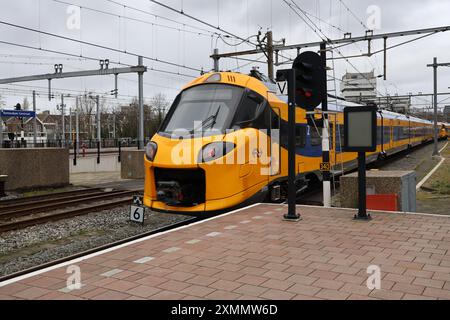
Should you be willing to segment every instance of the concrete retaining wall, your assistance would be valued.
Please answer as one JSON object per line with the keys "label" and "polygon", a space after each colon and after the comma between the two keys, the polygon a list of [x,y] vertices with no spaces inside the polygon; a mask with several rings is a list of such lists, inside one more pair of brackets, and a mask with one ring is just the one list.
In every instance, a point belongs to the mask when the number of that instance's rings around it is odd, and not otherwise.
{"label": "concrete retaining wall", "polygon": [[6,184],[6,190],[10,191],[12,190],[27,189],[45,187],[57,187],[69,185],[69,153],[68,149],[52,148],[37,148],[35,149],[0,149],[0,175],[9,175]]}
{"label": "concrete retaining wall", "polygon": [[[400,211],[409,212],[416,212],[416,175],[414,171],[367,171],[366,186],[367,194],[397,194],[399,201]],[[340,177],[340,197],[341,207],[348,208],[358,208],[358,173],[352,173],[352,174]]]}
{"label": "concrete retaining wall", "polygon": [[121,159],[121,179],[145,179],[144,159],[145,151],[143,150],[133,150],[131,151],[123,151]]}
{"label": "concrete retaining wall", "polygon": [[97,164],[97,157],[91,156],[85,158],[81,157],[77,158],[77,164],[75,167],[73,164],[73,157],[69,161],[70,169],[70,173],[88,173],[93,172],[91,173],[100,172],[118,172],[121,170],[121,166],[118,160],[118,155],[101,155],[100,164]]}

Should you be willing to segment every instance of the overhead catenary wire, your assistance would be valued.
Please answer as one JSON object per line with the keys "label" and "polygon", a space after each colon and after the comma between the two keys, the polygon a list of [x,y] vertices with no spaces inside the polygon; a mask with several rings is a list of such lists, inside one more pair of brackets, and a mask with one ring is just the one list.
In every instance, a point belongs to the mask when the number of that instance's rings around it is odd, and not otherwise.
{"label": "overhead catenary wire", "polygon": [[[288,0],[283,0],[289,7],[289,8],[295,12],[297,16],[301,18],[301,20],[305,22],[306,25],[318,35],[320,39],[326,43],[331,49],[336,51],[354,70],[366,80],[370,82],[370,80],[352,63],[350,61],[347,57],[344,56],[340,50],[334,47],[330,44],[330,40],[323,32],[320,27],[318,27],[306,14],[305,16],[313,25],[313,26],[304,19],[296,9],[301,10],[300,6],[293,0],[291,0],[292,4],[288,2],[286,1]],[[379,90],[375,88],[376,91],[379,96],[383,96]],[[295,6],[296,8],[293,7]],[[318,33],[320,32],[321,34]]]}
{"label": "overhead catenary wire", "polygon": [[[70,92],[74,93],[74,95],[66,95],[66,97],[76,97],[75,93],[78,95],[90,94],[103,96],[102,98],[114,101],[117,99],[114,97],[110,96],[110,92],[100,92],[89,90],[80,90],[65,88],[54,88],[54,93],[52,93],[56,95],[58,94]],[[48,96],[48,91],[44,90],[48,88],[41,86],[35,86],[19,84],[10,84],[6,86],[15,86],[25,88],[29,88],[28,90],[24,89],[10,88],[0,87],[0,90],[18,91],[22,91],[27,92],[31,94],[33,90],[39,93],[40,93],[44,96]],[[118,94],[119,99],[122,96],[124,101],[129,101],[129,98],[136,98],[136,96],[132,95]],[[155,98],[154,97],[143,97],[147,100],[151,100]],[[45,89],[41,91],[34,89]],[[127,79],[121,79],[124,80],[129,80]]]}
{"label": "overhead catenary wire", "polygon": [[365,23],[348,7],[343,1],[344,0],[339,0],[340,2],[347,10],[355,19],[359,24],[361,24],[364,29],[367,30],[369,29]]}
{"label": "overhead catenary wire", "polygon": [[6,25],[12,27],[22,29],[28,31],[37,33],[53,37],[68,41],[76,42],[81,44],[90,46],[102,49],[129,55],[137,57],[142,57],[145,59],[153,61],[172,66],[184,68],[189,70],[201,72],[201,69],[182,65],[172,62],[156,58],[149,57],[138,53],[130,52],[126,50],[122,50],[86,41],[76,39],[36,29],[8,22],[0,20],[0,24]]}
{"label": "overhead catenary wire", "polygon": [[222,35],[217,35],[218,39],[222,40],[226,45],[234,47],[241,45],[247,41],[252,38],[257,37],[257,35],[253,35],[246,38],[247,39],[242,40],[239,42],[235,44],[232,44],[228,42],[224,39]]}
{"label": "overhead catenary wire", "polygon": [[184,26],[202,31],[203,32],[210,33],[210,35],[219,35],[220,33],[215,32],[202,28],[174,20],[148,11],[141,9],[112,0],[103,0],[113,4],[114,4],[118,6],[125,7],[133,11],[152,16],[157,19],[160,19]]}
{"label": "overhead catenary wire", "polygon": [[[368,30],[369,29],[367,25],[348,7],[343,1],[344,0],[339,0],[341,4],[342,5],[346,8],[349,13],[355,18],[357,22],[361,24],[362,27],[366,30]],[[373,68],[373,69],[377,70],[380,69],[378,63],[376,59],[375,61],[377,65],[376,67],[375,67],[370,58],[369,61],[369,62]],[[362,55],[362,51],[356,43],[355,42],[355,45]],[[387,93],[387,89],[383,81],[384,88],[385,86],[385,90]]]}
{"label": "overhead catenary wire", "polygon": [[256,63],[267,64],[267,62],[263,61],[259,61],[265,57],[265,55],[261,55],[260,57],[256,58],[256,60],[241,58],[236,57],[237,60],[249,61],[249,62],[240,66],[236,68],[232,69],[232,71],[236,71],[246,67],[252,64]]}
{"label": "overhead catenary wire", "polygon": [[78,61],[84,61],[88,59],[80,57],[74,58],[65,57],[47,56],[25,55],[19,54],[0,54],[0,57],[12,58],[23,59],[31,59],[50,60],[55,60],[55,59],[59,60]]}
{"label": "overhead catenary wire", "polygon": [[[62,4],[76,6],[82,9],[115,17],[121,19],[133,21],[160,27],[170,29],[172,30],[185,32],[202,36],[210,37],[213,32],[206,33],[197,31],[185,30],[176,27],[164,25],[136,18],[131,17],[110,12],[85,6],[83,6],[65,1],[59,0],[51,0],[51,1]],[[128,6],[124,5],[123,8],[128,8]]]}
{"label": "overhead catenary wire", "polygon": [[[48,52],[58,54],[76,57],[79,57],[78,55],[65,52],[47,49],[40,48],[27,45],[14,43],[6,41],[0,40],[0,43],[24,48],[31,49]],[[198,76],[186,74],[183,73],[170,71],[152,67],[148,67],[147,69],[155,72],[159,72],[167,74],[175,75],[180,76],[191,78],[194,78]],[[120,65],[131,67],[134,65],[113,61],[110,61],[110,63]],[[90,57],[83,55],[81,57],[85,59],[93,61],[98,61],[102,59]]]}
{"label": "overhead catenary wire", "polygon": [[221,26],[215,26],[199,18],[198,18],[186,13],[182,10],[178,10],[170,6],[155,0],[149,0],[149,1],[165,8],[170,11],[175,12],[195,21],[202,24],[207,26],[216,30],[218,30],[240,40],[242,40],[246,43],[253,45],[257,45],[256,44],[237,35],[220,27]]}
{"label": "overhead catenary wire", "polygon": [[[82,58],[87,59],[85,60],[98,61],[102,59],[98,58],[97,58],[80,54],[75,54],[57,50],[47,49],[40,47],[33,46],[29,45],[16,43],[8,41],[0,40],[0,43],[3,44],[19,47],[23,48],[36,50],[46,52],[62,55],[73,57]],[[120,62],[112,60],[110,60],[111,65],[112,64],[119,65],[131,67],[133,65]]]}

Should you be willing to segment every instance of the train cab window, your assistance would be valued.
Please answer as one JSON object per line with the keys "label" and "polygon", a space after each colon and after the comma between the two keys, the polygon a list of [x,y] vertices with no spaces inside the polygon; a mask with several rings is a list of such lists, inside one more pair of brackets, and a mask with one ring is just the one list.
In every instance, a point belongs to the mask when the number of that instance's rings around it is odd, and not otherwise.
{"label": "train cab window", "polygon": [[161,132],[173,134],[172,133],[183,130],[183,132],[187,131],[193,134],[196,132],[205,131],[211,129],[222,131],[228,128],[244,93],[244,89],[230,85],[216,84],[208,84],[189,88],[181,93],[177,98],[171,108],[161,128]]}

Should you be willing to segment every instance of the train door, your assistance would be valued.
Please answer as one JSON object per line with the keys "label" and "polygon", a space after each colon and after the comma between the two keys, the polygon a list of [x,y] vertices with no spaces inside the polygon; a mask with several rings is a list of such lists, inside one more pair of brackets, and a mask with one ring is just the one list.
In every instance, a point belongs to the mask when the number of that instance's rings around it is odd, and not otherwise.
{"label": "train door", "polygon": [[344,127],[342,123],[343,122],[341,118],[342,116],[343,115],[338,113],[334,115],[335,119],[334,124],[334,148],[333,146],[334,153],[335,167],[334,171],[340,171],[341,176],[344,172],[344,157],[343,159],[344,154],[342,150],[342,148],[344,140]]}
{"label": "train door", "polygon": [[408,119],[408,128],[407,132],[408,142],[408,147],[411,147],[412,146],[412,142],[411,135],[412,134],[411,121],[412,120]]}
{"label": "train door", "polygon": [[337,161],[336,156],[337,158],[336,151],[336,134],[337,118],[337,114],[330,114],[329,117],[329,132],[330,152],[330,160],[332,167],[336,165]]}
{"label": "train door", "polygon": [[277,107],[272,107],[273,112],[273,116],[271,116],[270,127],[270,142],[268,145],[268,154],[270,161],[270,176],[276,176],[281,174],[281,167],[282,163],[281,158],[281,110]]}

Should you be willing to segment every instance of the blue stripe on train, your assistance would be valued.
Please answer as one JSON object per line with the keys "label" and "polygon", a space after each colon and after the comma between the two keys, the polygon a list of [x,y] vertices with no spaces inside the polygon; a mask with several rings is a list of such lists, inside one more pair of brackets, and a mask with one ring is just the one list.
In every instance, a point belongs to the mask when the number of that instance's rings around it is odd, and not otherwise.
{"label": "blue stripe on train", "polygon": [[[311,128],[306,124],[296,124],[296,130],[306,130],[306,139],[304,147],[296,147],[296,154],[306,157],[322,157],[322,151],[321,138],[319,144],[320,145],[312,145],[312,141],[311,130],[316,130],[315,128]],[[280,143],[283,148],[288,149],[288,125],[286,121],[281,121],[280,136]]]}

